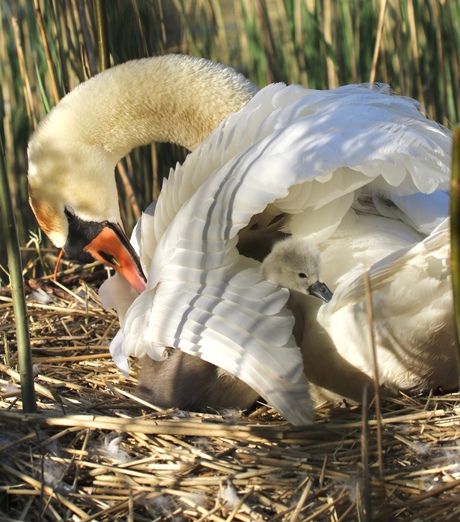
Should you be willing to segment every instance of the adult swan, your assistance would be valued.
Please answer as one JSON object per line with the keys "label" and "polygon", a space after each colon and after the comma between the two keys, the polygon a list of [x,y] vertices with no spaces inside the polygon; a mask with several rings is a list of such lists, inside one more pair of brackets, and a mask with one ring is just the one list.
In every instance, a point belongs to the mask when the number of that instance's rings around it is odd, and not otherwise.
{"label": "adult swan", "polygon": [[[389,256],[405,255],[412,245],[423,242],[446,216],[451,142],[448,131],[425,118],[414,101],[387,95],[386,89],[349,86],[331,91],[316,91],[278,84],[262,89],[237,113],[224,120],[169,178],[159,199],[153,216],[145,214],[136,232],[142,267],[147,275],[147,289],[137,298],[116,278],[108,285],[112,296],[123,295],[122,328],[111,346],[116,363],[127,371],[126,356],[147,354],[159,360],[167,347],[176,348],[211,362],[238,377],[277,408],[289,421],[299,424],[311,419],[311,406],[300,351],[292,335],[293,316],[286,306],[289,293],[262,278],[259,263],[239,254],[236,244],[246,236],[255,239],[277,220],[295,237],[308,237],[322,251],[323,279],[334,288],[342,280],[359,277],[363,267],[371,267]],[[122,236],[113,177],[114,163],[132,147],[152,139],[178,140],[177,134],[161,131],[172,124],[170,115],[165,117],[149,81],[162,82],[159,70],[145,82],[139,77],[159,59],[150,59],[141,67],[127,64],[114,69],[114,77],[126,66],[129,73],[113,87],[110,73],[104,73],[79,87],[54,109],[34,135],[29,146],[31,202],[41,226],[58,246],[65,246],[72,255],[83,253],[101,259],[122,271],[129,265],[127,280],[139,291],[144,289],[138,258]],[[306,325],[299,341],[308,376],[310,363],[315,365],[322,343],[329,343],[327,353],[351,367],[356,363],[353,352],[347,357],[330,329],[335,346],[319,331],[310,306],[299,303]],[[173,78],[176,67],[187,85],[187,64],[208,63],[177,57],[169,58],[169,108],[180,112],[175,124],[190,120],[189,105],[194,97],[189,89],[184,93]],[[441,348],[435,343],[423,344],[430,353],[431,369],[436,369],[440,357],[450,361],[454,355],[451,310],[447,305],[436,324],[450,342]],[[254,87],[238,76],[225,95],[231,97],[232,87],[241,107],[254,93]],[[327,357],[318,368],[328,384],[341,379],[340,364],[330,366]],[[425,385],[429,384],[425,367],[421,376],[415,359],[412,367],[394,365],[394,373],[408,372]],[[434,255],[444,269],[440,284],[449,302],[446,248]],[[104,243],[106,230],[124,246],[121,256]],[[226,76],[225,70],[207,65],[202,68],[212,77]],[[410,292],[401,291],[397,301],[400,309]],[[189,144],[194,147],[207,132],[194,139],[192,128]],[[405,351],[421,352],[418,340]],[[200,80],[193,85],[199,95],[202,88]],[[385,302],[391,314],[391,293]],[[334,313],[338,308],[333,297],[330,305]],[[128,77],[134,88],[126,93]],[[361,308],[363,298],[352,296]],[[218,86],[207,91],[220,94]],[[359,368],[366,374],[368,369],[363,363]],[[445,380],[452,382],[452,371]]]}

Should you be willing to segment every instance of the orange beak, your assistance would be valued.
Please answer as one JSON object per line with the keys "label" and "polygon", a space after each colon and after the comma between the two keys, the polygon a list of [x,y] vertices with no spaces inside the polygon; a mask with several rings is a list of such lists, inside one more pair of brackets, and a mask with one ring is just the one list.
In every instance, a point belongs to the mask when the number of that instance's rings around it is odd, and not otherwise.
{"label": "orange beak", "polygon": [[117,224],[106,222],[98,235],[83,249],[87,252],[95,259],[101,261],[114,269],[122,275],[138,293],[142,293],[146,288],[146,279],[142,270],[139,258],[121,227]]}

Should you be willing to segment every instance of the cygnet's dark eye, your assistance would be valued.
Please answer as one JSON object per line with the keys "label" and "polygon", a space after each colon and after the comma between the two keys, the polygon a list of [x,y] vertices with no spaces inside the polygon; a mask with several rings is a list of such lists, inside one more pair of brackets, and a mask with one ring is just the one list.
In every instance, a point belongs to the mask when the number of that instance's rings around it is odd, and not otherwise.
{"label": "cygnet's dark eye", "polygon": [[300,273],[297,275],[301,278],[307,278],[306,274],[304,273]]}

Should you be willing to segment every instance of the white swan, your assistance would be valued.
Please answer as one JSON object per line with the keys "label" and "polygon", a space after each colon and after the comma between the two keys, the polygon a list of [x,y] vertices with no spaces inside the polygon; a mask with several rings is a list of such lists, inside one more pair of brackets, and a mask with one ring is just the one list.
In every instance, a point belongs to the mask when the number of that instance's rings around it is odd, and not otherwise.
{"label": "white swan", "polygon": [[[118,277],[111,280],[104,291],[116,300],[120,292],[124,294],[123,326],[110,348],[118,365],[127,371],[126,356],[147,354],[158,360],[169,346],[200,357],[240,378],[294,423],[305,423],[312,417],[307,382],[302,371],[302,357],[292,335],[293,318],[286,306],[289,293],[260,277],[259,263],[238,255],[238,233],[257,232],[284,215],[289,217],[284,228],[295,237],[307,237],[318,245],[323,259],[323,278],[332,285],[348,274],[358,276],[363,267],[370,266],[382,258],[423,239],[447,215],[444,191],[448,189],[451,141],[448,131],[423,117],[416,103],[361,86],[350,86],[330,91],[316,91],[278,84],[267,87],[256,94],[240,112],[224,120],[169,178],[157,203],[154,216],[145,215],[136,231],[142,264],[148,277],[147,290],[136,298]],[[75,215],[84,220],[117,222],[118,216],[113,195],[105,196],[108,174],[119,154],[137,144],[128,132],[131,110],[125,118],[123,141],[129,146],[109,148],[114,132],[102,138],[97,148],[79,138],[73,156],[78,156],[77,169],[70,168],[57,138],[69,128],[65,120],[73,121],[71,100],[40,127],[29,146],[31,200],[41,224],[57,244],[66,244],[68,225]],[[84,163],[92,165],[88,172],[90,190],[65,204],[69,189],[83,184],[78,176]],[[104,93],[110,77],[101,75],[79,88],[79,99],[89,100],[84,91]],[[68,187],[53,190],[53,178],[64,166],[69,170],[59,180]],[[246,83],[239,98],[241,107],[253,94],[255,89]],[[427,202],[439,201],[439,205],[426,217]],[[100,195],[99,205],[91,205],[89,193]],[[104,250],[98,255],[110,261],[112,253]],[[70,138],[63,139],[63,150],[70,149]],[[447,320],[443,327],[448,337],[452,327]],[[140,291],[143,285],[138,274],[134,282]],[[129,105],[137,105],[136,97],[129,94]],[[89,132],[79,124],[80,137]],[[130,79],[135,82],[135,69],[130,69]],[[155,133],[144,135],[144,139],[155,139]],[[101,176],[95,168],[104,165]],[[145,114],[146,100],[140,100]],[[88,108],[85,120],[93,116]],[[419,203],[421,194],[427,201]]]}

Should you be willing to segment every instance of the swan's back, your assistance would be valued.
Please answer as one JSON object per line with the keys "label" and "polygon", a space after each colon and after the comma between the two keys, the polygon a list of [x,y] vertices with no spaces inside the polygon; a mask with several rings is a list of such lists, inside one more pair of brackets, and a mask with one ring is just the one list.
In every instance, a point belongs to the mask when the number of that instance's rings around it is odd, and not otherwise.
{"label": "swan's back", "polygon": [[353,361],[357,367],[372,375],[373,362],[370,348],[370,335],[365,293],[370,290],[372,299],[373,334],[377,349],[377,358],[380,383],[396,391],[401,389],[407,393],[424,392],[439,387],[449,391],[458,387],[458,374],[455,362],[456,346],[453,318],[450,265],[450,244],[448,220],[446,220],[423,241],[392,253],[369,268],[369,289],[363,274],[357,277],[350,274],[339,284],[332,301],[322,308],[317,318],[333,338],[342,356]]}

